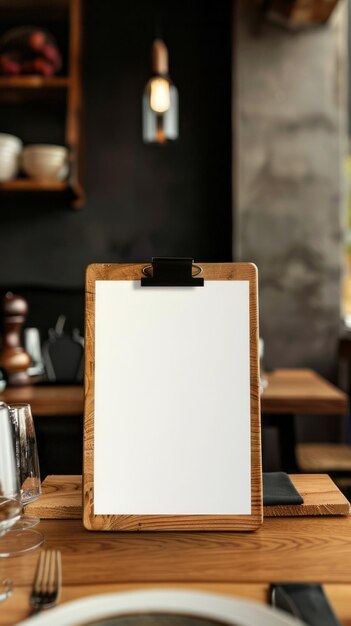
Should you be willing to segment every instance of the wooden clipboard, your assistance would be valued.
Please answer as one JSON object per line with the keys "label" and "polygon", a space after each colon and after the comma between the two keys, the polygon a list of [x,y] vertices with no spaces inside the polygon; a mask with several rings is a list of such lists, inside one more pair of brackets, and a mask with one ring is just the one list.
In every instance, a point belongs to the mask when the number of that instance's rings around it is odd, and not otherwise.
{"label": "wooden clipboard", "polygon": [[[101,339],[106,327],[104,315],[111,316],[109,294],[122,288],[128,298],[120,297],[115,314],[123,308],[129,297],[133,298],[143,276],[143,270],[147,264],[94,264],[87,267],[86,280],[85,370],[84,451],[83,480],[83,519],[85,528],[89,530],[120,531],[221,530],[255,530],[261,525],[263,517],[259,381],[257,267],[248,263],[199,263],[203,271],[204,289],[217,287],[212,281],[218,281],[218,287],[227,293],[225,281],[238,281],[237,286],[247,287],[247,307],[248,379],[249,407],[248,424],[250,509],[243,514],[222,513],[223,504],[212,504],[211,493],[208,494],[210,514],[206,514],[202,507],[200,514],[188,512],[190,503],[186,503],[179,514],[175,511],[162,513],[162,495],[153,493],[154,483],[147,486],[154,497],[154,502],[161,501],[156,514],[137,509],[135,502],[131,507],[133,511],[126,510],[126,503],[110,512],[108,495],[117,500],[123,492],[127,502],[133,491],[133,483],[129,490],[128,479],[131,467],[125,466],[125,471],[114,471],[114,465],[110,465],[110,471],[98,477],[100,465],[105,464],[105,455],[96,458],[98,445],[96,437],[101,431],[106,432],[106,426],[102,428],[99,420],[105,419],[106,412],[102,412],[105,388],[101,389],[106,377],[115,387],[115,408],[119,401],[119,387],[122,395],[122,386],[130,383],[130,369],[127,374],[118,362],[120,350],[114,350],[113,360],[119,373],[117,377],[112,366],[106,372],[99,352]],[[120,437],[124,435],[123,424],[130,424],[130,416],[116,410],[110,422],[112,430],[119,427],[118,445]],[[117,333],[121,345],[129,328],[135,321],[135,317],[121,329],[116,315],[116,323],[109,329],[112,347],[114,338]],[[221,410],[216,417],[218,421],[218,438],[214,450],[217,455],[221,445]],[[233,497],[230,491],[231,480],[235,484],[235,477],[230,477],[226,474],[223,478],[229,499]],[[121,455],[127,448],[134,453],[134,442],[127,439],[119,450]],[[163,450],[162,439],[157,439],[157,446],[149,458],[153,457]],[[206,394],[207,390],[199,384],[194,387],[194,394]],[[150,354],[150,370],[144,374],[152,381],[153,354]],[[135,389],[133,396],[138,393],[139,378],[134,381]],[[143,291],[158,293],[162,286]],[[223,449],[229,447],[228,436],[223,441]],[[217,462],[212,468],[221,477]],[[208,329],[211,337],[217,330],[213,327]],[[193,449],[193,456],[195,461],[200,452]],[[220,317],[223,309],[219,303],[217,311]],[[235,398],[233,399],[233,420],[235,417]],[[222,510],[218,514],[211,511],[217,507]],[[164,474],[162,464],[159,468],[160,477]],[[140,314],[147,309],[143,301]],[[158,340],[155,336],[153,345],[158,346]],[[104,440],[107,448],[110,444],[108,438]],[[116,465],[119,461],[119,455],[115,454]],[[216,381],[216,367],[212,373]],[[169,499],[173,494],[167,492],[169,508]],[[225,457],[230,464],[230,453]],[[186,458],[186,450],[180,451]],[[207,493],[203,490],[203,497],[207,498]],[[119,281],[128,281],[122,286]],[[145,327],[143,336],[149,331]],[[166,425],[163,433],[168,433]],[[144,477],[141,470],[140,481]],[[147,386],[143,393],[147,395]],[[184,490],[188,489],[184,481]],[[194,510],[197,505],[194,498]],[[220,483],[217,492],[221,491]],[[216,495],[212,489],[214,500]],[[108,356],[107,361],[113,362]],[[203,401],[201,406],[207,406]],[[234,344],[231,349],[235,352]],[[164,306],[163,294],[161,298]]]}

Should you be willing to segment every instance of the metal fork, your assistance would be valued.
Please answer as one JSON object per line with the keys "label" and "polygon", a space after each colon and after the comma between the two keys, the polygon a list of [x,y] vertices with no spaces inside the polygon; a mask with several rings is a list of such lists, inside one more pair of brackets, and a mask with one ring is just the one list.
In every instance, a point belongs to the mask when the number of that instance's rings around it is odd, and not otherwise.
{"label": "metal fork", "polygon": [[49,550],[40,552],[37,564],[36,572],[30,599],[30,603],[36,613],[41,610],[52,607],[57,603],[59,597],[61,586],[61,555],[60,551],[54,550]]}

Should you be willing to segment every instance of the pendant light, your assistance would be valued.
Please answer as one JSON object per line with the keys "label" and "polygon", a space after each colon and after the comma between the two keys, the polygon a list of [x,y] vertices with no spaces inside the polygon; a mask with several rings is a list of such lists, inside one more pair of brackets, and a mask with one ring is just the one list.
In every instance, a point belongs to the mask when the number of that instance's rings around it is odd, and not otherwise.
{"label": "pendant light", "polygon": [[168,50],[162,39],[156,39],[153,44],[152,49],[152,64],[153,76],[148,82],[144,90],[142,106],[143,122],[143,139],[145,143],[153,143],[164,144],[178,138],[178,91],[169,78],[168,69]]}

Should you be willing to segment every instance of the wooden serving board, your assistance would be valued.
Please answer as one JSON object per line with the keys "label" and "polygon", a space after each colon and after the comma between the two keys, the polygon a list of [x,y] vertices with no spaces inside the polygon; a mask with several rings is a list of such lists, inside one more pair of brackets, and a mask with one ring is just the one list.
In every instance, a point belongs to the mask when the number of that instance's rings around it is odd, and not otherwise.
{"label": "wooden serving board", "polygon": [[[268,506],[264,507],[264,516],[269,517],[349,515],[350,511],[350,504],[327,474],[299,474],[289,476],[304,500],[304,504],[298,505]],[[43,519],[82,519],[82,479],[81,475],[69,476],[50,475],[43,481],[41,498],[26,507],[26,512],[38,516]]]}
{"label": "wooden serving board", "polygon": [[82,519],[82,475],[48,475],[42,483],[42,494],[39,499],[25,507],[26,513],[38,516],[42,519]]}
{"label": "wooden serving board", "polygon": [[336,515],[349,515],[350,511],[350,504],[346,498],[327,474],[292,474],[290,477],[294,485],[304,500],[304,503],[300,505],[290,505],[268,506],[264,506],[264,517],[309,516]]}

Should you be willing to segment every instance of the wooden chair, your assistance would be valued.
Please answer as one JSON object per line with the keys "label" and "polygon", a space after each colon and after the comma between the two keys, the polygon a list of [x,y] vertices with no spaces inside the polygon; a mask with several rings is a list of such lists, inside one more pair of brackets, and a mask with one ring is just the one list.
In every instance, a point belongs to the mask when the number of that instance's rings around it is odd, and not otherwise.
{"label": "wooden chair", "polygon": [[332,443],[305,443],[296,445],[296,454],[298,465],[301,471],[305,473],[310,473],[347,474],[351,473],[351,445]]}

